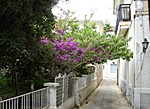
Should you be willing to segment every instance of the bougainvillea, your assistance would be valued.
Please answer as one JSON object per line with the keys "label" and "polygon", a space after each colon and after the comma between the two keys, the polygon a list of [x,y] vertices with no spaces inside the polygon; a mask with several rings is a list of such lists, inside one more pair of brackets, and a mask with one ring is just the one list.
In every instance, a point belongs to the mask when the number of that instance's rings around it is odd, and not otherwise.
{"label": "bougainvillea", "polygon": [[80,62],[84,56],[86,52],[85,51],[83,48],[79,47],[79,46],[77,42],[73,42],[73,38],[69,38],[67,39],[69,40],[65,41],[63,39],[59,41],[60,40],[55,39],[53,45],[54,45],[53,49],[55,52],[55,57],[56,61],[58,59],[65,62],[66,61],[70,61],[76,63],[76,62]]}
{"label": "bougainvillea", "polygon": [[47,46],[50,41],[48,38],[42,38],[41,37],[40,42],[42,46]]}
{"label": "bougainvillea", "polygon": [[70,73],[68,72],[73,71],[77,68],[85,65],[91,63],[98,63],[102,64],[110,60],[121,58],[129,61],[132,57],[133,53],[132,52],[128,47],[128,43],[131,39],[125,39],[124,37],[120,36],[117,37],[113,35],[109,35],[109,37],[106,36],[108,36],[106,31],[101,36],[98,31],[97,33],[96,27],[96,23],[86,18],[83,21],[82,27],[80,22],[76,18],[72,18],[67,16],[66,18],[57,19],[56,22],[57,22],[53,31],[53,37],[51,41],[45,38],[40,41],[44,46],[48,46],[48,42],[52,46],[53,56],[53,62],[55,62],[57,66],[61,67],[61,72]]}

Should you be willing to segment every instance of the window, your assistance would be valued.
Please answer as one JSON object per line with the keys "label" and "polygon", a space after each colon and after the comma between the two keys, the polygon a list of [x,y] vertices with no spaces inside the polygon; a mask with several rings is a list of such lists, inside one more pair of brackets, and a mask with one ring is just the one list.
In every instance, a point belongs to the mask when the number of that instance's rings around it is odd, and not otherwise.
{"label": "window", "polygon": [[111,70],[110,68],[111,71],[109,72],[113,73],[117,73],[117,65],[115,64],[111,64]]}

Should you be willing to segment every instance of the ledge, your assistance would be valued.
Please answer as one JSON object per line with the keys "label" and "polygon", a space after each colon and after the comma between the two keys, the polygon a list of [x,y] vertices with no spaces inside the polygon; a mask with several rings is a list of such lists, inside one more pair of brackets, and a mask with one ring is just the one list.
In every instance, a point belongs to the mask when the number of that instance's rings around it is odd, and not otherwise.
{"label": "ledge", "polygon": [[44,86],[51,87],[55,87],[59,86],[59,83],[44,83]]}
{"label": "ledge", "polygon": [[131,21],[122,21],[119,23],[118,30],[116,36],[125,35],[127,31],[130,27],[131,23]]}

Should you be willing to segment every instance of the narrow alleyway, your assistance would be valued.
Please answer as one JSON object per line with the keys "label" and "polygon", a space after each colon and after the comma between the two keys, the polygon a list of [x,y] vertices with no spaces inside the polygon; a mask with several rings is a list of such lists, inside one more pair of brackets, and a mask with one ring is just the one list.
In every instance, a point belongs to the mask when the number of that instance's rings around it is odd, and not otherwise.
{"label": "narrow alleyway", "polygon": [[81,109],[132,109],[130,105],[127,101],[125,97],[122,93],[121,91],[116,84],[116,81],[113,79],[111,79],[107,78],[109,79],[104,79],[99,86],[91,95],[86,101],[85,104],[84,102],[80,108]]}

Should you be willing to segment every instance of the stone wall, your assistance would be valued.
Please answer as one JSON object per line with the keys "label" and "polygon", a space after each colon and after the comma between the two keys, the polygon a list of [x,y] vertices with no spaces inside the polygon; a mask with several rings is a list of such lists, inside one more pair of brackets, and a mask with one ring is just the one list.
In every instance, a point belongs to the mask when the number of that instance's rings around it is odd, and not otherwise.
{"label": "stone wall", "polygon": [[103,73],[102,70],[103,72],[103,67],[102,66],[104,65],[100,64],[98,66],[97,76],[97,80],[98,84],[102,81],[103,77]]}

